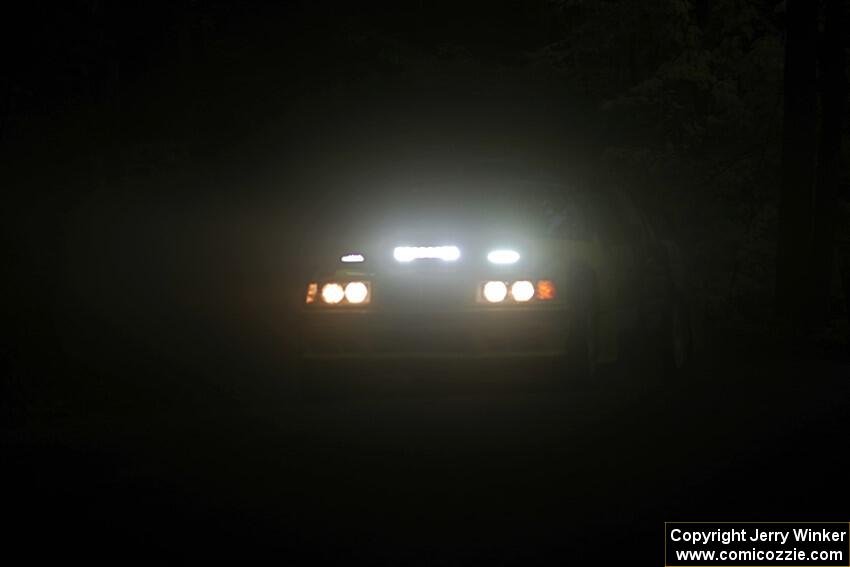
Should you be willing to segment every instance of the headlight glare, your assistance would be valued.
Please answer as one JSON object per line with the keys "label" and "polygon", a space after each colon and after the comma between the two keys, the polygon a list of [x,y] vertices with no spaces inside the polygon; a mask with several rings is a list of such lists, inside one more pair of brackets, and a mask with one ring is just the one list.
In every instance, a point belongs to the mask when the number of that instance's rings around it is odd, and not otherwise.
{"label": "headlight glare", "polygon": [[531,300],[535,294],[535,287],[531,281],[521,280],[513,283],[511,287],[511,294],[514,300],[518,302],[526,302]]}
{"label": "headlight glare", "polygon": [[508,290],[506,284],[501,281],[488,281],[483,287],[482,293],[486,300],[491,303],[497,303],[502,301],[506,298]]}
{"label": "headlight glare", "polygon": [[362,303],[367,299],[369,291],[367,286],[364,282],[356,281],[348,283],[345,287],[344,294],[348,302],[352,304],[358,304]]}
{"label": "headlight glare", "polygon": [[342,286],[337,283],[327,283],[322,288],[321,295],[324,302],[330,304],[337,304],[342,301],[345,296],[345,292]]}

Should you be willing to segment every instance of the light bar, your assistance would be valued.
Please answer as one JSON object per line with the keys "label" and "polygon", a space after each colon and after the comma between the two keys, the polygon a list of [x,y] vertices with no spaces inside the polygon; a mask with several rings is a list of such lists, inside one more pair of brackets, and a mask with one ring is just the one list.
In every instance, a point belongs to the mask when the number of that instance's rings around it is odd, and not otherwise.
{"label": "light bar", "polygon": [[520,258],[520,254],[514,250],[506,249],[499,250],[494,250],[489,252],[487,256],[489,262],[496,264],[512,264],[517,262]]}
{"label": "light bar", "polygon": [[364,255],[356,253],[346,254],[340,258],[341,262],[346,263],[361,263],[365,261]]}
{"label": "light bar", "polygon": [[413,247],[404,246],[394,247],[393,254],[395,260],[405,263],[421,259],[437,259],[445,261],[456,261],[460,256],[460,251],[458,247],[454,246]]}

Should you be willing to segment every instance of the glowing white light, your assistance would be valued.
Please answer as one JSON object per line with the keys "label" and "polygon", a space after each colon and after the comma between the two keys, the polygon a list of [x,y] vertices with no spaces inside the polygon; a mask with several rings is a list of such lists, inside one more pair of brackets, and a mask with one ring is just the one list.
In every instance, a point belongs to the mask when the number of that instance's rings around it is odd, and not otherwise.
{"label": "glowing white light", "polygon": [[345,294],[342,286],[336,283],[328,283],[323,286],[321,293],[323,301],[330,304],[337,304],[344,298]]}
{"label": "glowing white light", "polygon": [[483,288],[483,293],[484,297],[488,302],[495,303],[501,302],[506,298],[508,290],[506,284],[500,281],[488,281]]}
{"label": "glowing white light", "polygon": [[349,303],[356,304],[364,302],[368,295],[368,287],[362,282],[351,282],[346,285],[344,293]]}
{"label": "glowing white light", "polygon": [[460,251],[458,247],[454,246],[413,247],[401,246],[394,248],[393,255],[396,260],[400,262],[409,262],[420,259],[437,259],[445,261],[456,261],[460,256]]}
{"label": "glowing white light", "polygon": [[341,257],[341,261],[344,263],[361,263],[365,261],[364,255],[360,254],[354,253],[352,254],[348,254]]}
{"label": "glowing white light", "polygon": [[520,258],[520,254],[514,250],[506,249],[501,250],[494,250],[488,253],[487,257],[489,262],[496,264],[512,264],[517,262]]}
{"label": "glowing white light", "polygon": [[511,294],[514,300],[518,302],[525,302],[531,300],[535,294],[535,288],[532,282],[528,281],[517,281],[512,284],[511,289]]}

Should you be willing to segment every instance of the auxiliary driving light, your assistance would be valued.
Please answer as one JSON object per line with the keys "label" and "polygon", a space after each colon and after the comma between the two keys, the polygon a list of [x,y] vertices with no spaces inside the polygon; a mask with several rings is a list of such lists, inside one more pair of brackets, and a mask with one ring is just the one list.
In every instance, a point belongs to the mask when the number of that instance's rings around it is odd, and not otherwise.
{"label": "auxiliary driving light", "polygon": [[490,263],[497,264],[515,264],[520,258],[520,254],[514,250],[504,249],[490,251],[486,257]]}
{"label": "auxiliary driving light", "polygon": [[336,304],[342,301],[345,296],[345,292],[342,286],[336,283],[327,283],[322,287],[321,295],[324,302],[330,304]]}
{"label": "auxiliary driving light", "polygon": [[511,294],[514,300],[518,302],[526,302],[531,300],[535,294],[535,287],[531,281],[522,280],[514,282],[511,287]]}
{"label": "auxiliary driving light", "polygon": [[437,259],[445,261],[455,261],[459,259],[460,255],[460,251],[458,247],[454,246],[424,246],[416,247],[404,246],[394,247],[393,254],[396,261],[405,263],[421,259]]}
{"label": "auxiliary driving light", "polygon": [[483,288],[483,295],[486,300],[491,303],[497,303],[505,300],[508,291],[505,283],[501,281],[488,281]]}
{"label": "auxiliary driving light", "polygon": [[368,288],[365,283],[357,281],[348,283],[345,287],[344,294],[348,302],[352,304],[359,304],[364,302],[368,295]]}

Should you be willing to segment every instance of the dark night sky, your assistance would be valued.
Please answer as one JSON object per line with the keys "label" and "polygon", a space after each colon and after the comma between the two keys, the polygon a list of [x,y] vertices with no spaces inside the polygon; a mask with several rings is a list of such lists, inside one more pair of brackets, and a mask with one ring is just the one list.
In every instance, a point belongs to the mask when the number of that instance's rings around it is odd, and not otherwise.
{"label": "dark night sky", "polygon": [[382,150],[392,148],[399,137],[409,143],[443,145],[469,137],[518,136],[530,126],[524,116],[536,113],[536,128],[552,120],[545,110],[557,95],[544,78],[528,72],[525,54],[545,43],[547,22],[537,21],[521,3],[488,7],[434,5],[389,9],[378,4],[346,9],[331,3],[253,5],[245,10],[210,3],[181,3],[135,9],[93,3],[68,6],[63,11],[30,9],[25,15],[5,20],[32,23],[15,27],[18,33],[7,35],[7,53],[17,53],[7,77],[18,93],[10,120],[23,126],[12,136],[38,135],[27,120],[47,120],[55,129],[68,122],[69,135],[99,146],[114,146],[114,136],[213,146],[230,151],[249,146],[252,152],[271,143],[311,149],[358,145],[363,141],[391,137]]}

